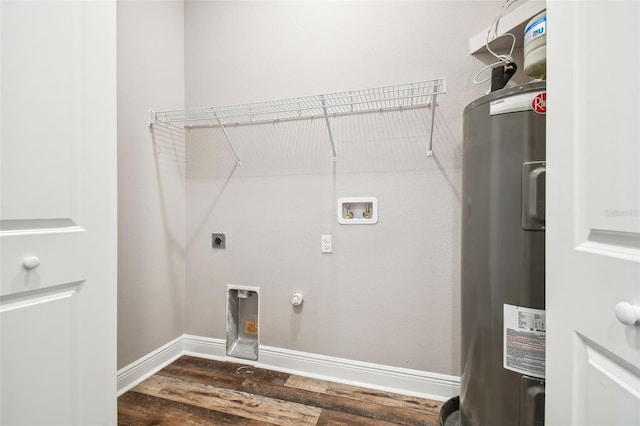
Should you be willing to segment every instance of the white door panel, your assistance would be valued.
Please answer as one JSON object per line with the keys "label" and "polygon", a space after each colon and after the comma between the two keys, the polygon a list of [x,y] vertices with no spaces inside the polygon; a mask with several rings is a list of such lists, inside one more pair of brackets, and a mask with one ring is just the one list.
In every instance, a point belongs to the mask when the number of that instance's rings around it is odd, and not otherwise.
{"label": "white door panel", "polygon": [[[579,160],[576,171],[578,179],[577,195],[580,203],[588,212],[588,224],[584,224],[591,230],[602,230],[640,234],[640,169],[638,165],[640,161],[640,80],[637,76],[640,69],[640,38],[636,28],[640,20],[640,6],[635,2],[613,2],[590,2],[575,9],[574,24],[575,50],[568,49],[565,55],[575,55],[576,70],[572,76],[574,88],[575,133],[573,141]],[[610,73],[606,58],[625,58],[620,79]]]}
{"label": "white door panel", "polygon": [[[0,1],[1,35],[1,75],[2,89],[0,165],[0,425],[69,425],[116,424],[116,414],[116,132],[115,3],[111,2],[55,1]],[[32,269],[24,268],[23,261],[36,256],[40,263]]]}
{"label": "white door panel", "polygon": [[[546,286],[548,330],[547,337],[547,425],[581,425],[608,426],[640,424],[640,325],[624,325],[616,317],[615,308],[618,301],[640,306],[640,81],[637,77],[640,73],[640,1],[585,2],[549,0],[547,9],[550,26],[548,38],[548,85],[549,99],[547,119],[547,282]],[[620,77],[613,74],[609,58],[625,57]]]}
{"label": "white door panel", "polygon": [[[72,304],[73,289],[60,297],[42,299],[42,303],[34,303],[37,298],[30,297],[14,309],[6,309],[8,305],[3,302],[2,319],[2,345],[1,350],[2,388],[2,424],[13,425],[35,425],[39,424],[62,425],[72,424],[72,413],[73,405],[69,403],[73,398],[73,361],[77,355],[71,350],[74,337],[72,333],[72,319],[74,315]],[[26,411],[25,406],[30,404],[32,408]]]}
{"label": "white door panel", "polygon": [[575,397],[573,411],[575,415],[575,424],[587,426],[620,425],[637,425],[640,418],[640,377],[637,368],[624,362],[619,358],[598,345],[577,334],[574,344],[576,351],[574,363],[577,379],[574,387]]}
{"label": "white door panel", "polygon": [[70,218],[72,173],[74,169],[72,159],[73,128],[70,124],[74,113],[73,109],[82,106],[73,104],[70,94],[77,90],[77,80],[74,84],[74,57],[80,53],[71,48],[82,36],[80,24],[76,19],[79,12],[73,2],[34,2],[32,7],[25,7],[16,2],[8,1],[3,6],[2,81],[2,136],[3,140],[1,178],[2,203],[0,212],[3,220],[65,218]]}
{"label": "white door panel", "polygon": [[[2,238],[2,253],[0,269],[1,296],[43,289],[73,283],[84,282],[87,276],[86,265],[83,259],[83,252],[86,248],[85,229],[76,226],[48,229],[24,229],[16,231],[9,231],[5,230],[6,223],[3,223]],[[40,265],[30,271],[23,266],[24,258],[36,256],[40,261]]]}

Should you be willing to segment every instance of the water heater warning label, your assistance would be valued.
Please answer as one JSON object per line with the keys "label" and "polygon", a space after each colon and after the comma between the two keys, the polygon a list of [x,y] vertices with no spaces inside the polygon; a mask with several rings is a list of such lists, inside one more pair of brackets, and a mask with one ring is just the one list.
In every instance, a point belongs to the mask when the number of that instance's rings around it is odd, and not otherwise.
{"label": "water heater warning label", "polygon": [[545,318],[546,311],[504,304],[503,368],[531,376],[541,378],[545,378],[545,343],[546,339]]}

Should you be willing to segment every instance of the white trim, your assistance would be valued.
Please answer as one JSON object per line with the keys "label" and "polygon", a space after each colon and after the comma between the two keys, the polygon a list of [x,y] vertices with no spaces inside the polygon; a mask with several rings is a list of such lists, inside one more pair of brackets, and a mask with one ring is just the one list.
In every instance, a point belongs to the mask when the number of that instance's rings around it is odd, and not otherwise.
{"label": "white trim", "polygon": [[260,346],[259,360],[258,367],[264,368],[351,385],[431,399],[441,401],[445,401],[459,393],[460,377],[365,362],[266,346]]}
{"label": "white trim", "polygon": [[261,345],[259,349],[259,361],[255,362],[225,356],[225,340],[185,334],[148,355],[118,371],[118,396],[123,393],[183,355],[187,355],[252,365],[257,367],[373,389],[443,401],[459,394],[460,380],[458,376],[454,376],[364,362]]}
{"label": "white trim", "polygon": [[[226,353],[226,341],[223,339],[212,338],[189,335],[186,334],[182,336],[183,340],[183,354],[198,357],[219,360],[223,361],[227,360]],[[237,360],[245,364],[246,360]],[[236,358],[227,358],[230,360],[236,360]]]}
{"label": "white trim", "polygon": [[119,396],[154,374],[177,359],[184,354],[183,345],[184,336],[181,336],[168,343],[128,365],[117,371],[117,395]]}
{"label": "white trim", "polygon": [[20,309],[71,297],[86,281],[82,280],[77,282],[67,283],[19,293],[0,296],[0,313],[7,312],[13,310]]}

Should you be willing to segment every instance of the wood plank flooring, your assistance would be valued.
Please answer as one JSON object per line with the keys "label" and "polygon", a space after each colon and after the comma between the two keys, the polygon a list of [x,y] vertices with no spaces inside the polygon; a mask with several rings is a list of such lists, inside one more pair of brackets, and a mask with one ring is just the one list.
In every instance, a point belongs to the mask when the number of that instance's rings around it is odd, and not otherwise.
{"label": "wood plank flooring", "polygon": [[184,356],[118,398],[118,422],[120,426],[139,425],[339,425],[420,425],[439,426],[438,414],[442,403],[434,401],[329,382],[227,362],[210,360],[188,356]]}

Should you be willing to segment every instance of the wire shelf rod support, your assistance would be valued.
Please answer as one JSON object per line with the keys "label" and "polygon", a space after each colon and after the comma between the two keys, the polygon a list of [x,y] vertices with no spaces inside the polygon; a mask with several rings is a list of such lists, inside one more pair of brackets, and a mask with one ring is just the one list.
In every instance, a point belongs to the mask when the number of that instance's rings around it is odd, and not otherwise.
{"label": "wire shelf rod support", "polygon": [[329,135],[333,156],[333,161],[336,161],[337,157],[334,140],[328,115],[325,100],[323,94],[322,99],[322,105],[324,113],[324,116]]}
{"label": "wire shelf rod support", "polygon": [[427,157],[433,157],[433,139],[434,129],[435,117],[436,103],[436,99],[437,95],[434,94],[433,96],[431,108],[431,124],[430,129],[429,144],[427,152]]}
{"label": "wire shelf rod support", "polygon": [[233,152],[236,158],[238,167],[239,166],[241,166],[242,162],[241,163],[241,158],[236,150],[234,145],[230,137],[229,136],[225,127],[213,108],[212,107],[212,112],[214,117],[218,123],[223,133],[226,140]]}

